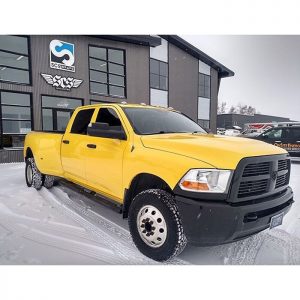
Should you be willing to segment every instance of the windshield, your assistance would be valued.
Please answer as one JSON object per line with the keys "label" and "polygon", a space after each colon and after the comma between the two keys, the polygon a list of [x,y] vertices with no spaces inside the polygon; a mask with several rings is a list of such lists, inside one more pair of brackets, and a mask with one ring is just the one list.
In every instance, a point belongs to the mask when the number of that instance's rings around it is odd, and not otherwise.
{"label": "windshield", "polygon": [[137,108],[123,108],[134,130],[137,134],[144,135],[156,134],[173,133],[194,133],[198,132],[203,133],[207,133],[203,128],[189,118],[178,112],[170,111],[161,109]]}

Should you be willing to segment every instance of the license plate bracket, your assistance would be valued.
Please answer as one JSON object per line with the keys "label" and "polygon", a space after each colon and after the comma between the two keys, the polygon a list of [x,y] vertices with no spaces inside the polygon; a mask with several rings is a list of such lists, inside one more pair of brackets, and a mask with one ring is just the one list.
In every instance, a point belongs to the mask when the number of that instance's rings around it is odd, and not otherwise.
{"label": "license plate bracket", "polygon": [[281,213],[277,215],[273,215],[275,216],[271,217],[270,226],[269,228],[271,229],[278,226],[282,225],[284,214],[284,212]]}

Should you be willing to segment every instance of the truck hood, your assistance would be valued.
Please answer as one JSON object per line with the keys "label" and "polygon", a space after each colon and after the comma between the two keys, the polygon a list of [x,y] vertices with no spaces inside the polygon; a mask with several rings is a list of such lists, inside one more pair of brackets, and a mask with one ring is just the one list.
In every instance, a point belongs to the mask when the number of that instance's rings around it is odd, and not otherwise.
{"label": "truck hood", "polygon": [[242,158],[247,157],[282,154],[287,152],[281,148],[259,141],[241,137],[232,137],[208,134],[197,134],[183,133],[181,134],[167,134],[143,136],[141,140],[145,147],[168,152],[188,157],[194,159],[206,162],[214,167],[222,169],[235,169],[238,163]]}

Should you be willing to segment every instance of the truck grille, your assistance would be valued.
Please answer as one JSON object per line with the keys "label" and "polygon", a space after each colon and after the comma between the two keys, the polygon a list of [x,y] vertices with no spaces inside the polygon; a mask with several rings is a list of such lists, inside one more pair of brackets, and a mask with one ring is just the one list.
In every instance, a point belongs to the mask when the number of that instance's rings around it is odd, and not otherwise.
{"label": "truck grille", "polygon": [[249,181],[241,182],[239,189],[238,196],[239,198],[251,196],[263,193],[267,191],[268,181],[267,179],[262,179],[264,180]]}
{"label": "truck grille", "polygon": [[284,174],[279,176],[278,176],[276,180],[276,183],[275,188],[278,188],[284,186],[288,184],[288,174]]}
{"label": "truck grille", "polygon": [[269,162],[264,162],[262,163],[250,164],[246,166],[243,173],[243,177],[245,177],[261,175],[269,174],[270,170],[271,163]]}
{"label": "truck grille", "polygon": [[290,173],[290,160],[288,156],[284,154],[285,155],[278,155],[247,158],[241,160],[236,170],[231,191],[234,194],[232,198],[235,202],[252,200],[258,198],[267,196],[281,191],[286,188],[289,183]]}

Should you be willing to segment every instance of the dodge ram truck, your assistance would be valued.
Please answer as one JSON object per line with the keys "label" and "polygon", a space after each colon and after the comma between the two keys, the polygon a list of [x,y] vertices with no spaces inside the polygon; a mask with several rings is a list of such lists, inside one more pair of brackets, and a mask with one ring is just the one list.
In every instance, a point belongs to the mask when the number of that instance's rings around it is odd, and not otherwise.
{"label": "dodge ram truck", "polygon": [[137,248],[145,255],[157,261],[166,261],[182,252],[187,243],[203,246],[217,245],[236,241],[281,224],[284,216],[293,204],[293,193],[289,185],[290,170],[291,166],[289,154],[283,149],[260,141],[237,137],[229,137],[210,134],[189,118],[174,109],[122,103],[124,104],[100,104],[81,107],[74,111],[64,133],[54,132],[31,132],[27,134],[24,147],[26,185],[39,189],[43,187],[51,188],[55,180],[66,181],[98,196],[102,199],[118,205],[124,218],[128,218],[130,233]]}

